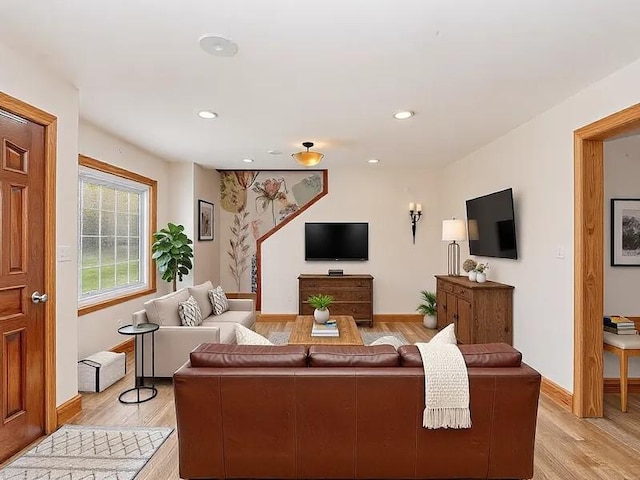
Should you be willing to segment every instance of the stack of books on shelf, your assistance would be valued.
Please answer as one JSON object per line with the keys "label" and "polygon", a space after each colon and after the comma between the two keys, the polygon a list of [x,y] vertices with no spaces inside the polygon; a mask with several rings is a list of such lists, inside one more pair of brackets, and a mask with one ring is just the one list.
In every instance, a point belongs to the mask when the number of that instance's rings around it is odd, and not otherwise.
{"label": "stack of books on shelf", "polygon": [[339,332],[336,320],[329,320],[324,324],[318,324],[314,322],[311,333],[311,337],[339,337]]}
{"label": "stack of books on shelf", "polygon": [[604,316],[604,329],[605,331],[620,335],[634,335],[638,333],[635,327],[635,323],[626,317],[622,316]]}

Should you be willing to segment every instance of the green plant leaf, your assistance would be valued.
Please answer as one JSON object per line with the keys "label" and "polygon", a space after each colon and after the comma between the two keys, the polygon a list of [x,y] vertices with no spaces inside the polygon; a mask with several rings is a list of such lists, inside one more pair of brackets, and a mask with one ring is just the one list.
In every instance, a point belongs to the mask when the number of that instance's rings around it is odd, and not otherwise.
{"label": "green plant leaf", "polygon": [[171,223],[168,223],[166,227],[153,234],[155,241],[152,245],[152,259],[156,261],[156,266],[161,274],[161,278],[168,282],[172,282],[177,275],[181,279],[183,275],[187,275],[193,267],[191,260],[189,259],[193,257],[193,250],[189,245],[193,243],[184,232],[184,226]]}
{"label": "green plant leaf", "polygon": [[431,316],[435,316],[437,313],[437,297],[435,293],[426,290],[422,290],[420,294],[421,303],[417,306],[416,310],[423,315]]}
{"label": "green plant leaf", "polygon": [[316,309],[320,310],[324,310],[330,306],[333,302],[333,297],[329,295],[321,294],[316,294],[308,297],[308,303]]}

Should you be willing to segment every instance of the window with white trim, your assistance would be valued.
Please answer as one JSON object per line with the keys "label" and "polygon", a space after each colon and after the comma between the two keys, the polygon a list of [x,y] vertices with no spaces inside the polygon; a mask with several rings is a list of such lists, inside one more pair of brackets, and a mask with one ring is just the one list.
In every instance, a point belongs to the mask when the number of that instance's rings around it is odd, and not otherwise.
{"label": "window with white trim", "polygon": [[112,167],[119,175],[84,165],[81,158],[79,169],[79,216],[78,223],[79,241],[78,294],[79,308],[127,297],[150,289],[149,273],[150,255],[149,249],[150,227],[150,197],[153,186],[121,175],[126,171]]}

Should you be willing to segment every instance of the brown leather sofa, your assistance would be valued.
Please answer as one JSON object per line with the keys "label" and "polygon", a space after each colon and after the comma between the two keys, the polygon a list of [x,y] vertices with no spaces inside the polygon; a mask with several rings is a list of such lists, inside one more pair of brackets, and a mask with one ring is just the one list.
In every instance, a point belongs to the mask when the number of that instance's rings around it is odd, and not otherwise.
{"label": "brown leather sofa", "polygon": [[416,346],[402,346],[397,353],[392,346],[365,347],[297,346],[272,347],[202,344],[190,354],[190,361],[175,373],[174,382],[179,448],[179,468],[181,477],[187,479],[223,478],[322,479],[530,479],[533,475],[534,446],[540,375],[521,361],[521,354],[506,344],[461,345],[470,380],[471,429],[430,429],[422,428],[422,414],[424,407],[424,376],[421,359]]}

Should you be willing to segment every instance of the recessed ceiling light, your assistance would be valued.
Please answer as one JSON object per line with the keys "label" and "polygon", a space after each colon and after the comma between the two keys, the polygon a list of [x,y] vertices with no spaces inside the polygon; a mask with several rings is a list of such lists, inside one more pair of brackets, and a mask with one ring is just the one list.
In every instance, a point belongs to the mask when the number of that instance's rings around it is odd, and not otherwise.
{"label": "recessed ceiling light", "polygon": [[207,34],[200,37],[199,42],[200,48],[210,55],[232,57],[238,52],[238,45],[231,40],[218,35]]}
{"label": "recessed ceiling light", "polygon": [[200,110],[202,111],[198,111],[198,116],[204,119],[214,119],[218,117],[218,114],[212,111],[208,110]]}
{"label": "recessed ceiling light", "polygon": [[271,155],[280,155],[283,153],[279,150],[268,150],[267,153]]}
{"label": "recessed ceiling light", "polygon": [[375,164],[380,162],[380,160],[378,159],[372,158],[374,159],[370,159],[366,161],[371,164]]}
{"label": "recessed ceiling light", "polygon": [[416,114],[412,111],[407,111],[409,110],[405,111],[401,111],[397,112],[394,114],[394,118],[397,119],[401,120],[410,118]]}
{"label": "recessed ceiling light", "polygon": [[245,158],[244,157],[243,162],[247,163],[251,163],[255,161],[254,160],[250,158]]}

